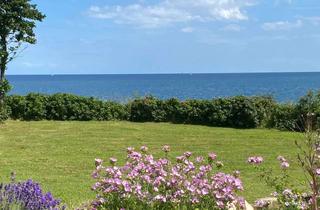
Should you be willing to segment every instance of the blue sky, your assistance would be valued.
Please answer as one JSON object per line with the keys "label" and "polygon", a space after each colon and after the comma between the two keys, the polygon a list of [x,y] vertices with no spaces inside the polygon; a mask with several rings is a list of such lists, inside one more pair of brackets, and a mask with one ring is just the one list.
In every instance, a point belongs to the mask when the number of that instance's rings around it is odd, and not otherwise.
{"label": "blue sky", "polygon": [[54,0],[32,0],[47,16],[43,23],[37,25],[38,44],[29,47],[15,60],[9,65],[8,74],[104,74],[149,73],[204,73],[255,72],[320,71],[320,0],[315,0]]}

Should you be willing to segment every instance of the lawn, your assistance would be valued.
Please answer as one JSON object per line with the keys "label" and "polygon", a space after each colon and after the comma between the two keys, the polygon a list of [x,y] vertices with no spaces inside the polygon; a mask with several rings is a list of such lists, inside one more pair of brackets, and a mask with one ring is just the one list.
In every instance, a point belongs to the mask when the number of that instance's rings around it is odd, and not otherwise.
{"label": "lawn", "polygon": [[[262,155],[266,160],[265,165],[279,171],[279,165],[275,157],[281,154],[292,160],[295,159],[297,151],[294,145],[294,140],[301,140],[301,134],[262,129],[250,129],[246,130],[188,125],[179,125],[163,123],[100,122],[53,122],[49,121],[31,122],[9,121],[0,126],[0,176],[2,181],[8,181],[10,172],[15,171],[19,180],[31,178],[41,183],[44,188],[51,191],[57,197],[62,198],[64,202],[73,207],[89,200],[94,197],[90,189],[92,182],[90,175],[94,167],[94,159],[97,157],[105,159],[113,156],[124,162],[125,150],[128,146],[138,147],[146,144],[154,154],[161,155],[161,146],[167,144],[173,149],[170,155],[172,158],[187,150],[193,152],[197,155],[205,155],[213,150],[225,164],[224,170],[228,172],[240,169],[245,188],[244,196],[250,201],[263,196],[268,196],[271,191],[260,181],[252,167],[245,163],[249,155]],[[292,166],[291,171],[296,184],[302,182],[303,175],[295,162],[290,162]]]}

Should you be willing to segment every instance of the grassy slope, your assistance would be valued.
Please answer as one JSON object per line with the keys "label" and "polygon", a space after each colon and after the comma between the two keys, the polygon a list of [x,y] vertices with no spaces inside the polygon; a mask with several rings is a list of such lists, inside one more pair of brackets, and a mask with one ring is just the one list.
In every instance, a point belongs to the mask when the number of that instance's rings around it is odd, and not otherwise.
{"label": "grassy slope", "polygon": [[[0,127],[0,180],[7,180],[11,171],[16,171],[19,179],[31,178],[39,182],[48,190],[52,191],[55,196],[63,199],[67,204],[75,206],[94,197],[89,188],[92,183],[90,175],[94,167],[94,158],[98,157],[106,159],[113,156],[123,161],[126,147],[131,146],[138,147],[142,145],[148,145],[151,151],[157,154],[161,153],[160,147],[165,144],[171,145],[173,151],[170,156],[174,157],[187,150],[204,155],[211,151],[215,151],[226,166],[224,170],[228,172],[237,169],[241,171],[246,191],[244,193],[247,199],[251,201],[259,197],[268,195],[270,191],[258,179],[254,170],[244,162],[249,155],[261,155],[265,157],[267,166],[271,166],[278,170],[277,155],[282,154],[291,159],[295,159],[296,149],[294,145],[294,139],[301,139],[300,134],[261,129],[245,130],[236,129],[216,128],[200,126],[146,123],[142,124],[125,122],[23,122],[10,121]],[[302,175],[296,164],[292,162],[294,178],[302,179]]]}

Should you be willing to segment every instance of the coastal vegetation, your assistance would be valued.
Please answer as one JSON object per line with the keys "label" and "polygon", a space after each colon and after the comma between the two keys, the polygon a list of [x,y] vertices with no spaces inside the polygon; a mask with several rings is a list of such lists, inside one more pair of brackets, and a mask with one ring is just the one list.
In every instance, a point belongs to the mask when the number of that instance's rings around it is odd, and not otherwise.
{"label": "coastal vegetation", "polygon": [[309,112],[315,115],[313,125],[317,127],[320,116],[320,92],[310,92],[295,103],[277,103],[272,97],[264,96],[256,96],[252,97],[242,96],[219,98],[208,100],[196,100],[194,99],[183,101],[174,98],[162,100],[152,96],[148,96],[134,99],[126,103],[122,103],[114,101],[105,101],[90,97],[86,97],[69,94],[58,94],[48,95],[35,93],[31,93],[25,96],[14,95],[10,95],[6,97],[7,112],[9,119],[30,121],[35,120],[53,120],[64,121],[68,120],[79,121],[109,121],[114,120],[121,121],[144,122],[169,122],[179,124],[189,124],[239,128],[274,128],[282,130],[288,130],[303,131],[306,117]]}

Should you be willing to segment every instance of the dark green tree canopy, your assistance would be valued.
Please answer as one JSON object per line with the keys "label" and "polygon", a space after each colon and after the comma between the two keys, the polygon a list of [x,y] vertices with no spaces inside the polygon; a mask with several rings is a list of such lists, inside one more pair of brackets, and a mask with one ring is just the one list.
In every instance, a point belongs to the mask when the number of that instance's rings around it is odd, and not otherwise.
{"label": "dark green tree canopy", "polygon": [[4,100],[6,92],[8,92],[10,88],[9,84],[5,77],[5,73],[7,69],[7,64],[15,58],[22,44],[35,44],[36,38],[34,31],[37,21],[42,21],[45,17],[37,8],[36,4],[32,4],[30,0],[0,0],[0,122],[6,118],[6,112]]}
{"label": "dark green tree canopy", "polygon": [[38,10],[36,5],[31,3],[30,0],[0,0],[0,39],[1,75],[3,78],[6,64],[12,60],[15,56],[20,46],[24,43],[35,44],[36,40],[34,29],[36,26],[36,21],[41,21],[46,17]]}

